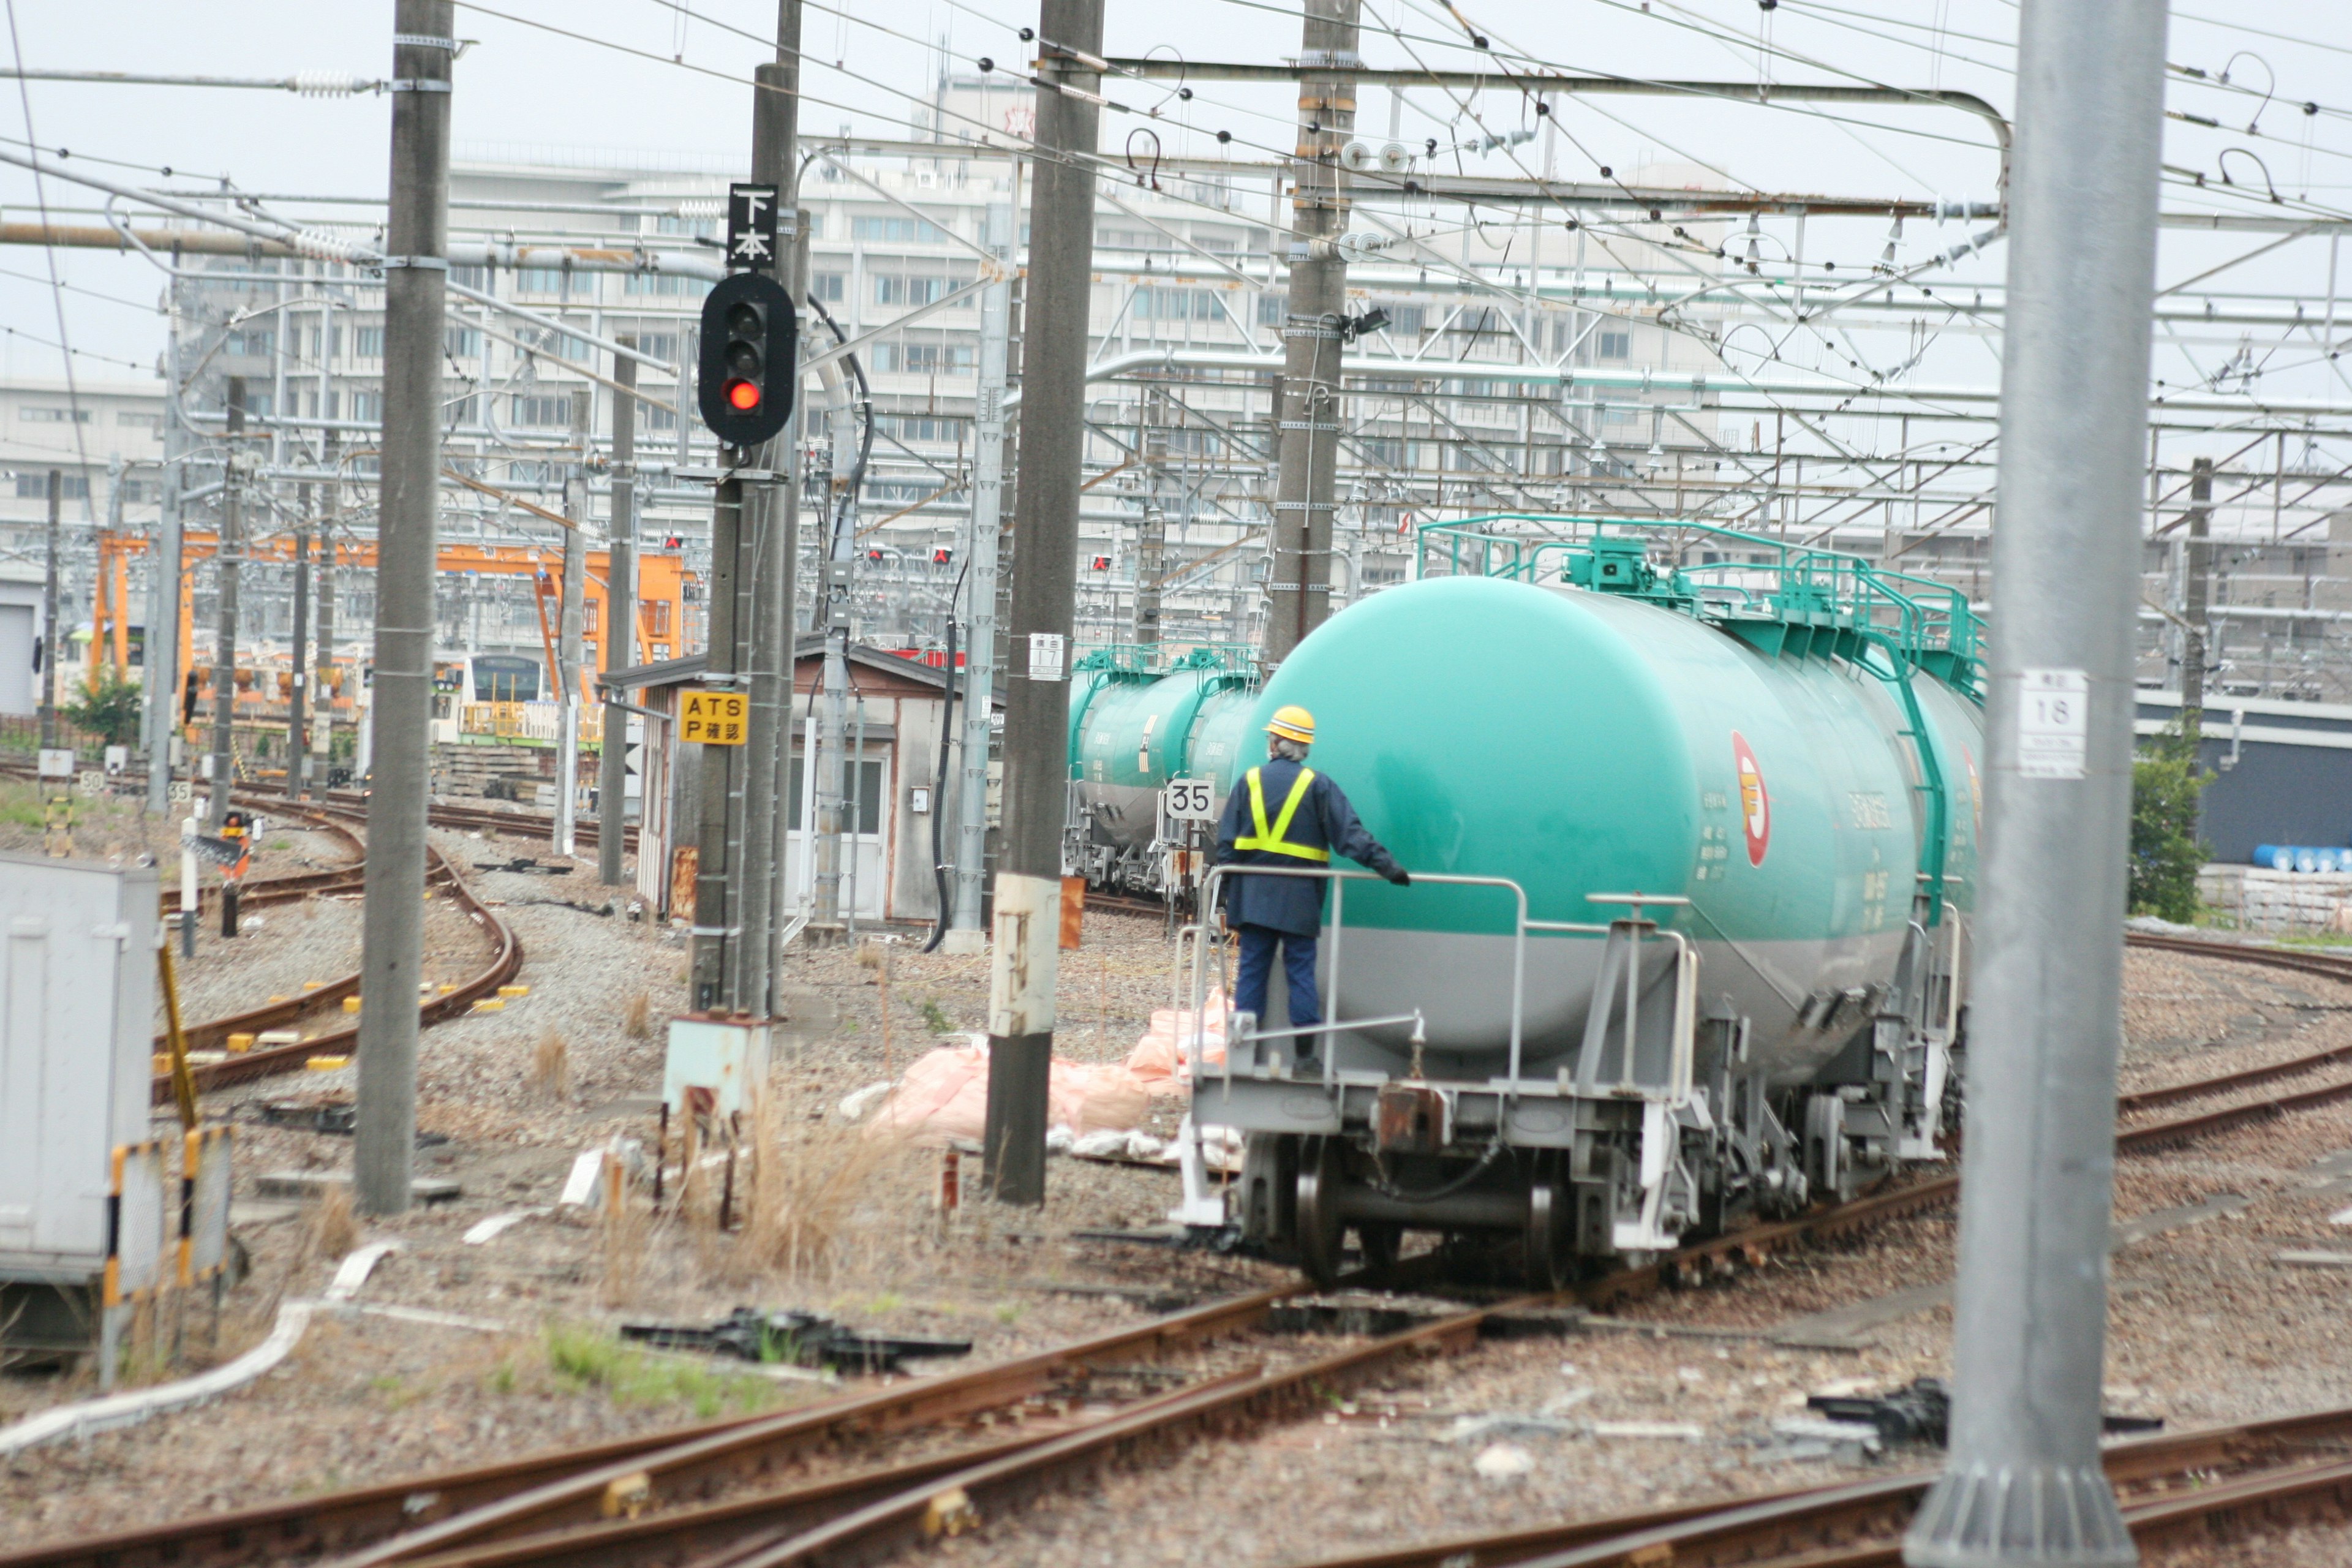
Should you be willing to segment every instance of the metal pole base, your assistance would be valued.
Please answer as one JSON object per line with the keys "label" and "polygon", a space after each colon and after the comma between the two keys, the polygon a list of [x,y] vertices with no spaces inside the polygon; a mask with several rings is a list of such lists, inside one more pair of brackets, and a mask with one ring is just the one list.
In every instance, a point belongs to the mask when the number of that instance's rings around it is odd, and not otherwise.
{"label": "metal pole base", "polygon": [[2128,1568],[2140,1561],[2105,1473],[2095,1463],[2084,1468],[1997,1466],[1980,1462],[1955,1464],[1941,1476],[1924,1500],[1903,1545],[1906,1568],[2006,1568],[2027,1564],[2064,1564],[2071,1568]]}

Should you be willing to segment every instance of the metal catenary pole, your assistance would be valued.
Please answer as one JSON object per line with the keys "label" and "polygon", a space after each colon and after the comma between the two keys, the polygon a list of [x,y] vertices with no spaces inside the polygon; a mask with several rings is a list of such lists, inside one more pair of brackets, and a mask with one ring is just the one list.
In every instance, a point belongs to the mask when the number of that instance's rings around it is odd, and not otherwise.
{"label": "metal catenary pole", "polygon": [[1274,404],[1279,462],[1268,567],[1268,613],[1263,645],[1265,664],[1275,666],[1329,614],[1331,542],[1340,426],[1346,266],[1336,247],[1349,219],[1348,177],[1339,157],[1353,129],[1355,85],[1344,78],[1316,75],[1314,68],[1357,66],[1359,0],[1306,0],[1297,116],[1299,156],[1296,159],[1284,367]]}
{"label": "metal catenary pole", "polygon": [[1948,1467],[1916,1515],[1904,1549],[1911,1568],[1981,1568],[2024,1563],[2126,1564],[2137,1559],[2101,1464],[2099,1446],[2134,706],[2134,671],[2167,16],[2163,0],[2040,0],[2021,11],[1993,581],[1987,826],[1979,908],[1955,1333],[1955,1402]]}
{"label": "metal catenary pole", "polygon": [[569,526],[562,530],[557,683],[559,732],[556,794],[552,835],[555,852],[569,858],[575,856],[582,679],[583,667],[586,529],[589,523],[587,471],[593,395],[586,386],[572,390],[570,430],[574,456],[564,480],[563,497]]}
{"label": "metal catenary pole", "polygon": [[212,731],[207,823],[215,834],[225,823],[234,782],[234,739],[236,650],[239,629],[239,595],[243,545],[243,455],[239,449],[246,420],[246,384],[243,377],[230,377],[228,383],[221,518],[215,554],[216,614],[213,672]]}
{"label": "metal catenary pole", "polygon": [[[749,514],[752,527],[749,640],[750,683],[746,730],[743,912],[738,1005],[761,1016],[772,1016],[777,898],[778,757],[788,725],[793,623],[789,563],[796,542],[796,495],[788,477],[794,443],[788,428],[752,453],[752,466],[772,475],[751,498]],[[752,182],[776,185],[780,232],[788,220],[795,232],[789,239],[780,233],[779,279],[798,303],[792,257],[799,248],[796,201],[797,65],[800,22],[800,0],[780,0],[777,32],[779,60],[756,67],[751,171]]]}
{"label": "metal catenary pole", "polygon": [[[957,844],[952,927],[943,944],[947,952],[972,953],[985,950],[982,913],[988,830],[988,774],[997,669],[997,601],[1012,284],[1008,279],[982,292],[971,508],[966,541],[967,647],[956,820]],[[1013,255],[1014,206],[1011,203],[991,205],[984,213],[983,245],[1009,264]]]}
{"label": "metal catenary pole", "polygon": [[1048,1082],[1053,1039],[1063,843],[1067,797],[1067,673],[1073,621],[1095,198],[1091,157],[1097,145],[1098,113],[1095,99],[1057,89],[1065,85],[1093,95],[1101,78],[1081,57],[1099,57],[1103,25],[1102,0],[1042,0],[1039,47],[1043,79],[1056,89],[1039,92],[1022,366],[1024,389],[1015,509],[1017,550],[1009,620],[1013,641],[1004,742],[1003,836],[993,910],[989,1077],[984,1149],[987,1184],[999,1203],[1035,1205],[1044,1202]]}
{"label": "metal catenary pole", "polygon": [[178,309],[179,277],[174,271],[168,285],[161,516],[158,541],[149,561],[150,603],[144,654],[149,713],[146,809],[152,815],[168,815],[180,695],[179,636],[184,547],[180,498],[181,485],[182,418],[179,397]]}
{"label": "metal catenary pole", "polygon": [[304,798],[309,761],[307,699],[308,674],[303,655],[309,642],[312,578],[311,552],[312,487],[308,481],[297,486],[297,525],[294,531],[293,614],[291,632],[290,684],[289,712],[287,793],[290,800]]}
{"label": "metal catenary pole", "polygon": [[[622,389],[613,397],[606,595],[608,624],[602,628],[603,668],[608,676],[636,662],[636,561],[635,544],[635,363],[627,356],[614,357],[614,378]],[[630,717],[621,692],[608,689],[604,710],[598,780],[598,864],[600,881],[611,887],[624,884],[624,837],[626,816],[627,725]],[[634,349],[636,339],[625,335],[617,341]]]}
{"label": "metal catenary pole", "polygon": [[449,82],[456,49],[451,0],[396,0],[393,77],[412,88],[394,95],[385,280],[385,340],[371,747],[373,769],[368,815],[355,1163],[357,1199],[363,1211],[383,1215],[405,1210],[412,1195],[425,850],[439,450],[439,397],[446,275]]}
{"label": "metal catenary pole", "polygon": [[59,621],[62,472],[53,468],[47,472],[46,488],[45,566],[41,628],[41,684],[38,708],[40,743],[45,749],[56,746],[58,739],[57,672],[60,643]]}
{"label": "metal catenary pole", "polygon": [[2193,743],[2201,735],[2207,661],[2210,567],[2210,523],[2213,463],[2207,456],[2193,460],[2184,553],[2183,620],[2180,714],[2184,731]]}
{"label": "metal catenary pole", "polygon": [[[734,950],[738,935],[739,898],[734,882],[740,842],[740,746],[703,746],[699,759],[700,792],[691,977],[691,1006],[700,1011],[733,1008],[739,967]],[[735,689],[739,667],[738,608],[744,485],[730,473],[715,486],[712,524],[711,579],[708,596],[706,685],[721,690]],[[728,468],[739,468],[741,452],[721,448]]]}

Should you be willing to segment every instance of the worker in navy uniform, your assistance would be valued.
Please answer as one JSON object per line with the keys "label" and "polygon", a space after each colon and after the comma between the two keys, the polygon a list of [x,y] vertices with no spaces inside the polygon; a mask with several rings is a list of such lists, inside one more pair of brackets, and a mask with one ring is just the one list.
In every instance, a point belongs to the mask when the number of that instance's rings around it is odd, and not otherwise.
{"label": "worker in navy uniform", "polygon": [[[1360,863],[1399,887],[1408,885],[1409,876],[1363,826],[1338,784],[1304,764],[1315,736],[1313,717],[1302,707],[1286,704],[1268,723],[1268,762],[1248,770],[1229,796],[1218,833],[1218,861],[1236,865],[1298,868],[1328,866],[1334,851]],[[1225,880],[1225,919],[1238,935],[1240,960],[1234,1007],[1263,1018],[1273,965],[1279,947],[1287,975],[1289,1024],[1303,1028],[1322,1023],[1315,965],[1327,878],[1235,875]],[[1314,1056],[1313,1037],[1303,1037],[1296,1053],[1302,1063]]]}

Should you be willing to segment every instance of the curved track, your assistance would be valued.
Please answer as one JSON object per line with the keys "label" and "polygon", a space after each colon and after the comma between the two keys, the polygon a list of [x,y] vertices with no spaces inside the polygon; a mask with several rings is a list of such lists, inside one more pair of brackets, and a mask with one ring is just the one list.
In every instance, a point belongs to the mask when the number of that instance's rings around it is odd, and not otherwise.
{"label": "curved track", "polygon": [[[472,892],[456,867],[436,848],[428,847],[427,886],[446,885],[451,897],[492,942],[492,956],[484,968],[446,994],[420,1003],[421,1026],[425,1027],[465,1015],[476,1001],[491,994],[515,976],[523,963],[523,949],[512,929]],[[190,1068],[198,1092],[281,1072],[299,1070],[312,1056],[346,1054],[357,1045],[358,1025],[354,1024],[295,1043],[254,1050]],[[361,976],[354,973],[302,995],[226,1018],[210,1020],[183,1030],[190,1049],[218,1048],[231,1035],[284,1028],[311,1015],[340,1007],[346,997],[358,994]],[[283,801],[271,801],[271,806],[350,835],[350,829],[334,819],[342,813],[302,808]],[[169,1103],[173,1093],[169,1072],[156,1075],[151,1089],[153,1104]]]}

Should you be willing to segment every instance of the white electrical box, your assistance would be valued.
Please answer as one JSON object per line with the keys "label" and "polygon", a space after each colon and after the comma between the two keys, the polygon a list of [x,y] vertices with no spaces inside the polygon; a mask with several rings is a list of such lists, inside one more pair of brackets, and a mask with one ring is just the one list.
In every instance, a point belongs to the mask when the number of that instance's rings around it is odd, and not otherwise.
{"label": "white electrical box", "polygon": [[68,859],[0,854],[0,1279],[66,1280],[100,1272],[108,1252],[108,1203],[112,1150],[148,1138],[155,1004],[159,879],[154,867],[121,868]]}
{"label": "white electrical box", "polygon": [[770,1068],[771,1027],[767,1020],[690,1015],[673,1018],[669,1025],[663,1085],[663,1102],[674,1117],[685,1111],[688,1089],[706,1089],[712,1094],[711,1110],[723,1117],[750,1110],[752,1091],[765,1089]]}

